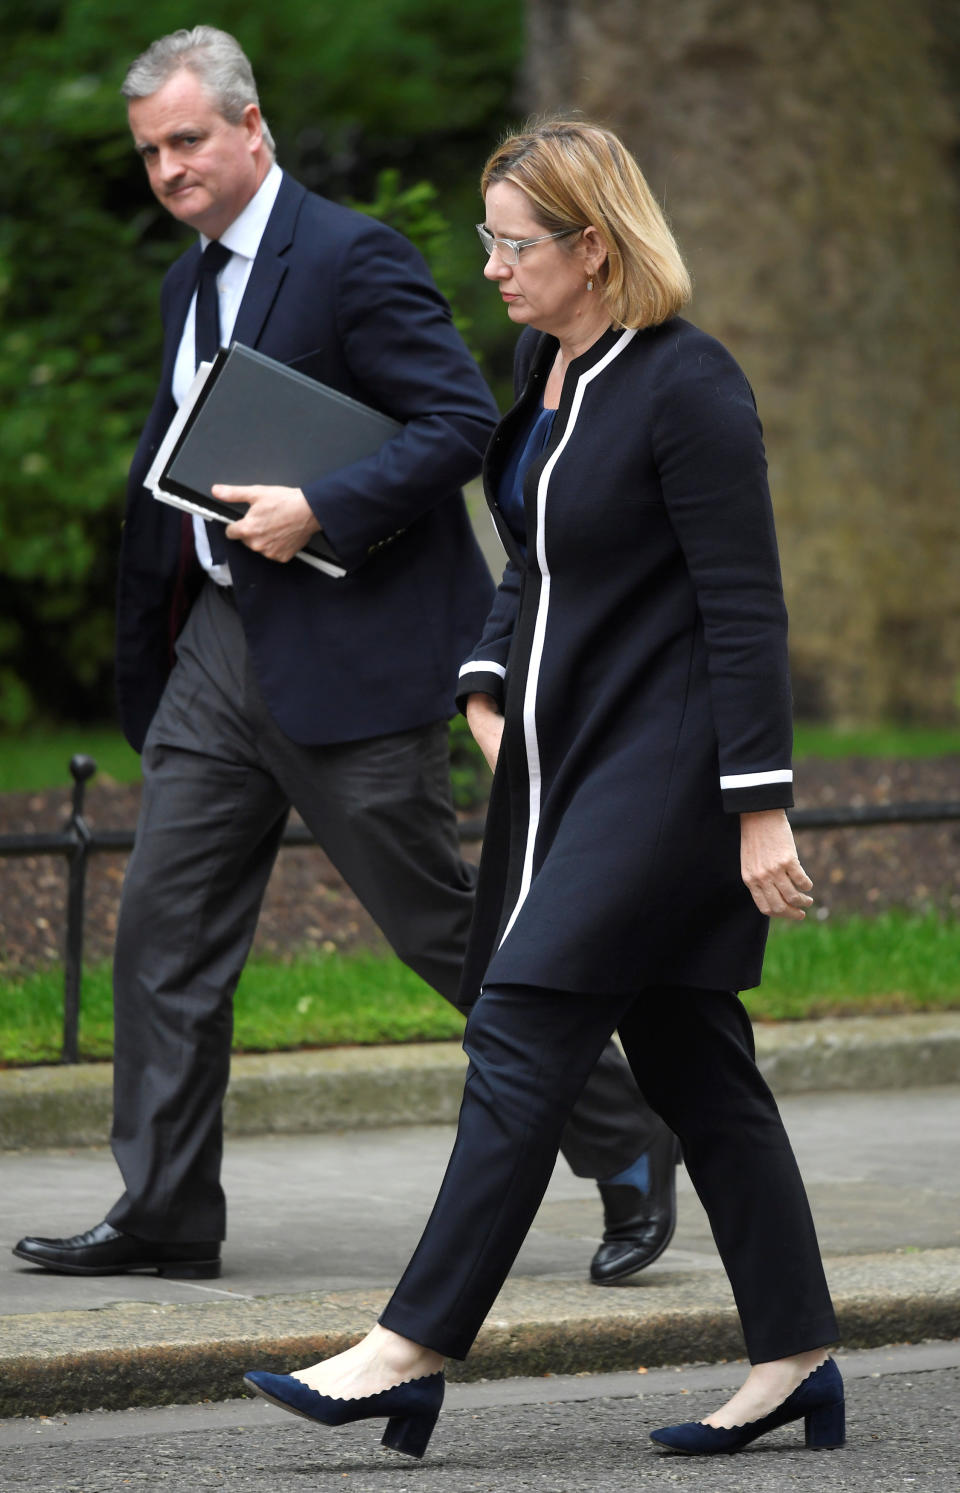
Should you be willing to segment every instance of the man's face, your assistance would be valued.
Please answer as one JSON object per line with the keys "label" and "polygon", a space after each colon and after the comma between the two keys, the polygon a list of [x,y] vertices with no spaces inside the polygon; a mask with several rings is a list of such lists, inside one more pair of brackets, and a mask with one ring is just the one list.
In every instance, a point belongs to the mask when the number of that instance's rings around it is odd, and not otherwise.
{"label": "man's face", "polygon": [[177,72],[153,95],[129,101],[128,117],[135,145],[145,164],[150,185],[157,199],[174,217],[211,238],[218,238],[249,202],[269,169],[270,160],[262,141],[260,114],[255,104],[248,105],[240,122],[232,125],[217,111],[196,74],[185,68]]}

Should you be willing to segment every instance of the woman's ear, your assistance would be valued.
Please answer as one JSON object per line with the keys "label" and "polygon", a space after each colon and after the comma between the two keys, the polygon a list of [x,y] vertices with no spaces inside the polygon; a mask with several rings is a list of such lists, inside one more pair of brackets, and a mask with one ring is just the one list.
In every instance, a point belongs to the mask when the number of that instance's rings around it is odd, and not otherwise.
{"label": "woman's ear", "polygon": [[607,247],[597,229],[591,225],[582,230],[580,242],[585,272],[591,275],[596,275],[606,262],[608,257]]}

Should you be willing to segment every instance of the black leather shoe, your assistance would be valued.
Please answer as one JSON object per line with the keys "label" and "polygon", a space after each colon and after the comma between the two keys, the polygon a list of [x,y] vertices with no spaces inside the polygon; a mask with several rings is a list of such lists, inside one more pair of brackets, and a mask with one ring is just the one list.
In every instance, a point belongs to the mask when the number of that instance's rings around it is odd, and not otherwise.
{"label": "black leather shoe", "polygon": [[220,1276],[220,1247],[218,1242],[176,1243],[145,1240],[117,1231],[108,1222],[102,1222],[85,1233],[67,1238],[25,1237],[13,1248],[13,1254],[32,1265],[57,1273],[94,1276],[122,1274],[140,1271],[156,1271],[160,1276],[187,1279],[212,1279]]}
{"label": "black leather shoe", "polygon": [[676,1166],[679,1159],[679,1145],[673,1133],[665,1129],[663,1136],[653,1143],[646,1154],[649,1160],[650,1186],[646,1192],[627,1184],[597,1182],[604,1208],[604,1232],[601,1244],[591,1261],[589,1278],[596,1285],[611,1285],[637,1273],[660,1257],[670,1243],[676,1224]]}

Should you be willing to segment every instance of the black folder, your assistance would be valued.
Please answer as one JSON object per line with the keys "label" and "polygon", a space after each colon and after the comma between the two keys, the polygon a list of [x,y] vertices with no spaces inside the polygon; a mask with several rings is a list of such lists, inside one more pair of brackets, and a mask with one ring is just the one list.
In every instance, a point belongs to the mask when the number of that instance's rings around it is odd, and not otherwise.
{"label": "black folder", "polygon": [[[206,517],[237,521],[247,510],[246,505],[216,500],[209,491],[215,481],[235,485],[270,484],[298,487],[370,455],[402,428],[394,419],[236,341],[220,351],[159,476],[157,496],[172,495],[181,500],[177,505]],[[324,533],[312,534],[300,556],[331,574],[344,575],[343,565]]]}

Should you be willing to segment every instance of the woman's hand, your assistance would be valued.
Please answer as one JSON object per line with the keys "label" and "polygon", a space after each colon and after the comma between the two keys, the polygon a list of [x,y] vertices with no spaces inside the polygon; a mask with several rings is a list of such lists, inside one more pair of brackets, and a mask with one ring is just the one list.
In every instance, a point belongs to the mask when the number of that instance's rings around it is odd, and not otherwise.
{"label": "woman's hand", "polygon": [[760,911],[766,915],[803,921],[806,908],[812,905],[813,898],[807,895],[812,888],[812,882],[799,863],[793,834],[784,810],[776,809],[741,814],[741,875]]}
{"label": "woman's hand", "polygon": [[486,693],[477,692],[470,695],[467,700],[466,717],[470,729],[481,750],[492,772],[496,769],[504,726],[504,718],[494,698]]}

